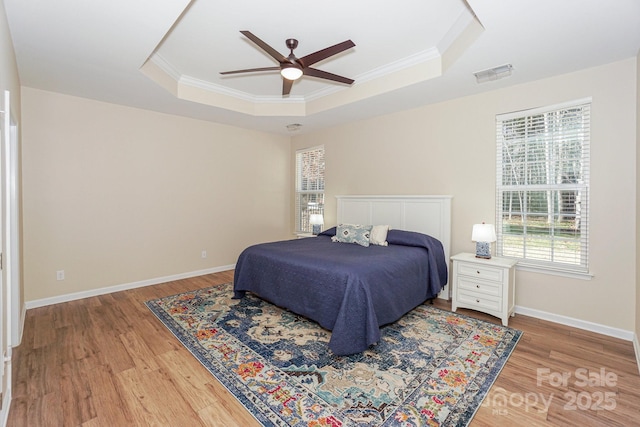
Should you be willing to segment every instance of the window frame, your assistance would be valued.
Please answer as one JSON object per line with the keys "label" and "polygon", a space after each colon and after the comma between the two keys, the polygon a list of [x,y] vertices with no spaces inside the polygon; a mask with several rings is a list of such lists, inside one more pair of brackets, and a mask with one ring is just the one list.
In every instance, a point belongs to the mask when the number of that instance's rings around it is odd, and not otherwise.
{"label": "window frame", "polygon": [[[547,273],[576,278],[589,279],[594,276],[589,272],[589,204],[590,182],[591,97],[550,106],[496,115],[496,252],[498,256],[519,259],[518,269],[523,270]],[[555,218],[565,216],[561,204],[551,203],[548,195],[552,193],[560,197],[568,193],[578,194],[579,205],[574,205],[575,210],[573,215],[580,223],[578,235],[580,262],[576,264],[554,260],[555,252],[562,238],[555,236],[555,225],[549,225],[550,236],[542,235],[542,239],[551,242],[548,250],[552,260],[540,260],[542,251],[536,259],[536,249],[527,250],[527,243],[535,238],[535,232],[527,233],[529,218],[536,215],[534,208],[528,207],[525,201],[521,207],[522,231],[509,234],[505,225],[503,195],[517,192],[524,194],[546,192],[546,214]],[[547,131],[549,123],[557,124],[558,121],[550,121],[548,117],[579,108],[582,125],[578,134],[570,136],[580,140],[580,165],[579,182],[557,182],[557,178],[544,177],[542,173],[529,172],[528,168],[541,163],[529,159],[528,146],[542,138],[548,151],[555,152],[560,145],[560,141],[566,142],[569,138],[566,134],[567,129],[560,127],[555,130]],[[505,136],[503,132],[509,121],[520,120],[526,123],[540,121],[539,116],[543,116],[544,136],[529,136],[527,126],[520,139],[527,160],[521,161],[519,165],[524,165],[524,175],[547,178],[544,182],[512,184],[503,183],[505,171],[512,171],[516,164],[503,161],[505,142],[515,140]],[[511,235],[522,240],[521,256],[505,253],[505,237]],[[559,170],[566,165],[557,158],[549,157],[544,164],[546,170],[557,166]],[[531,127],[536,131],[540,131],[539,125]],[[545,216],[538,212],[537,216]]]}
{"label": "window frame", "polygon": [[[324,144],[312,147],[296,150],[295,161],[295,233],[312,233],[312,228],[309,219],[309,214],[320,214],[324,215],[324,183],[325,153]],[[317,188],[306,188],[303,172],[304,155],[313,152],[321,152],[318,166],[318,171],[311,171],[312,175],[311,180],[315,179],[318,183],[309,185]],[[304,203],[307,205],[305,210],[302,205]],[[303,198],[311,201],[304,202]]]}

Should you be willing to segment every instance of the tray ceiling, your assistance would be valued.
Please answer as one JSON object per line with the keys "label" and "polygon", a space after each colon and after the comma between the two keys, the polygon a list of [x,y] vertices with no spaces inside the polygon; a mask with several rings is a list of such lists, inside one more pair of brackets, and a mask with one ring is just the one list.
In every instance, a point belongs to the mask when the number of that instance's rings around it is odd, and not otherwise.
{"label": "tray ceiling", "polygon": [[[347,122],[599,65],[635,56],[640,48],[640,3],[636,0],[616,0],[615,4],[596,0],[489,0],[408,0],[398,3],[376,0],[310,2],[298,0],[223,2],[212,0],[112,0],[108,2],[89,2],[81,0],[5,0],[5,7],[16,54],[21,82],[25,86],[270,132],[288,133],[286,124],[299,123],[303,126],[296,132],[306,132]],[[294,53],[299,57],[351,38],[357,46],[317,64],[315,68],[355,79],[354,85],[348,86],[306,76],[294,83],[290,96],[281,97],[282,81],[278,72],[220,76],[221,71],[278,65],[268,55],[239,33],[247,29],[285,55],[289,55],[284,40],[295,37],[300,42]],[[479,85],[472,74],[477,71],[505,64],[513,64],[512,77]]]}

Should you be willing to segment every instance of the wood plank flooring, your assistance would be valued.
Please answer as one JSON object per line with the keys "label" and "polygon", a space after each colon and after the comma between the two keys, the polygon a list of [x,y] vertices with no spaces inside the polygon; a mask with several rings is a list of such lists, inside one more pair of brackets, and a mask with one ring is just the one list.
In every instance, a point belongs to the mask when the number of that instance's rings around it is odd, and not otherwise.
{"label": "wood plank flooring", "polygon": [[[29,310],[27,314],[22,345],[14,351],[13,372],[13,399],[8,422],[10,427],[69,426],[205,426],[246,427],[259,425],[225,388],[221,386],[155,317],[143,303],[148,300],[232,281],[234,272],[229,271]],[[524,331],[524,335],[471,423],[471,427],[492,426],[640,426],[640,380],[632,343],[519,315],[510,319],[510,326]],[[499,324],[499,319],[469,310],[458,311]],[[437,299],[436,306],[450,310],[450,303]]]}

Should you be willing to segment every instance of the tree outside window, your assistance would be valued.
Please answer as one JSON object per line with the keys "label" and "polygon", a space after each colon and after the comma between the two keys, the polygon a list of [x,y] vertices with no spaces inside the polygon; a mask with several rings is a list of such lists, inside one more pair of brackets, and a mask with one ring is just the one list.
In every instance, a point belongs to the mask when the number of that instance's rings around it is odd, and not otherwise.
{"label": "tree outside window", "polygon": [[572,104],[497,116],[497,213],[497,253],[502,256],[520,258],[527,263],[583,272],[588,272],[588,201],[589,179],[590,101]]}
{"label": "tree outside window", "polygon": [[310,215],[315,214],[324,214],[324,173],[325,169],[324,152],[324,147],[320,146],[298,151],[296,154],[296,232],[311,232]]}

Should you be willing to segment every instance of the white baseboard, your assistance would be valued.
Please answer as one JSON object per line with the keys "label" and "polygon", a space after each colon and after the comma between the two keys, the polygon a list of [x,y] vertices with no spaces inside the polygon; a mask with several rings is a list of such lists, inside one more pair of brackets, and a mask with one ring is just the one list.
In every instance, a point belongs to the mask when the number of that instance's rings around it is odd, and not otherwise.
{"label": "white baseboard", "polygon": [[640,373],[640,344],[637,333],[634,333],[633,343],[636,359],[637,364],[639,373]]}
{"label": "white baseboard", "polygon": [[[569,326],[621,339],[628,341],[633,341],[634,337],[634,332],[582,320],[560,315],[520,306],[515,306],[515,313],[520,314]],[[638,352],[636,348],[636,357],[638,356]]]}
{"label": "white baseboard", "polygon": [[26,309],[27,311],[26,303],[23,303],[20,315],[18,320],[19,324],[18,326],[19,334],[17,338],[17,340],[13,341],[15,340],[10,339],[9,345],[14,348],[19,346],[21,344],[23,335],[26,316]]}
{"label": "white baseboard", "polygon": [[22,312],[20,318],[20,334],[18,342],[16,346],[22,343],[22,340],[24,332],[24,327],[26,318],[26,314],[27,308],[26,303],[23,303],[22,308]]}
{"label": "white baseboard", "polygon": [[26,309],[29,309],[46,306],[96,296],[132,289],[183,279],[235,269],[235,264],[224,266],[173,275],[124,284],[100,288],[52,297],[29,301],[25,303]]}
{"label": "white baseboard", "polygon": [[[29,309],[101,295],[178,280],[235,269],[235,264],[218,267],[140,281],[63,295],[31,301],[27,301],[23,307],[22,320],[22,326],[24,326],[25,312]],[[637,336],[634,332],[569,317],[520,306],[515,306],[515,313],[574,327],[633,342],[638,367],[640,373],[640,343]],[[0,413],[0,418],[9,415]],[[22,330],[20,339],[22,341]]]}

